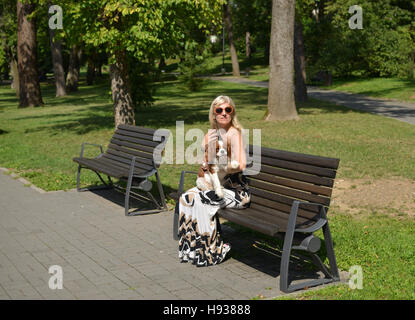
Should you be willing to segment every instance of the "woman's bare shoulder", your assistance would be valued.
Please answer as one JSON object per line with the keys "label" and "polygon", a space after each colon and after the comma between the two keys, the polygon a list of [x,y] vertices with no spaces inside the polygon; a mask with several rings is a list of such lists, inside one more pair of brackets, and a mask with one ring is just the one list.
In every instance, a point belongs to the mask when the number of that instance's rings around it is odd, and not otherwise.
{"label": "woman's bare shoulder", "polygon": [[241,135],[241,132],[237,129],[235,127],[231,127],[228,131],[227,133],[229,136],[234,135]]}

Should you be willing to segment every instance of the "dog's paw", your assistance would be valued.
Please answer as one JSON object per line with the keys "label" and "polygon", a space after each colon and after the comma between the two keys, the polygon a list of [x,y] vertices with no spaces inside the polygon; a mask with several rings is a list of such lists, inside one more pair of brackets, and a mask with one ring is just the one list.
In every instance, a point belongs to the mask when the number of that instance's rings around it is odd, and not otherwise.
{"label": "dog's paw", "polygon": [[231,168],[233,169],[237,169],[239,166],[239,162],[235,160],[232,160],[231,163]]}
{"label": "dog's paw", "polygon": [[216,189],[215,192],[219,199],[220,197],[220,199],[224,198],[224,194],[222,189],[220,188],[218,189]]}
{"label": "dog's paw", "polygon": [[209,190],[209,189],[204,179],[202,178],[197,178],[196,183],[197,188],[202,191],[206,191]]}

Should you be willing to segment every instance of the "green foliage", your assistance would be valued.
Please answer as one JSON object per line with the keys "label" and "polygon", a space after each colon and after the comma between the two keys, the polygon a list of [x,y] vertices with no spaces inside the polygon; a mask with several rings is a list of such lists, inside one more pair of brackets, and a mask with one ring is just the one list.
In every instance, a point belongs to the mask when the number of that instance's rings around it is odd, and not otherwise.
{"label": "green foliage", "polygon": [[198,43],[194,41],[192,42],[187,42],[185,46],[184,50],[181,54],[181,61],[179,64],[179,70],[180,74],[178,78],[179,78],[190,91],[198,91],[202,88],[203,80],[199,76],[206,72],[207,68],[207,58],[209,58],[211,50],[210,49],[211,47],[208,41],[203,44]]}
{"label": "green foliage", "polygon": [[241,0],[230,1],[232,15],[234,36],[236,45],[238,49],[238,52],[246,53],[245,41],[245,37],[247,30],[251,35],[251,50],[254,51],[258,48],[269,47],[272,6],[272,0],[253,0],[249,1]]}
{"label": "green foliage", "polygon": [[10,59],[12,58],[17,59],[17,16],[16,1],[12,0],[2,0],[0,3],[0,33],[1,37],[0,39],[1,43],[0,54],[0,72],[9,72],[9,67]]}
{"label": "green foliage", "polygon": [[110,0],[104,2],[100,0],[90,0],[77,2],[69,6],[69,0],[67,0],[70,19],[66,20],[70,23],[69,33],[71,38],[75,39],[74,35],[81,34],[86,46],[101,47],[105,48],[110,64],[117,60],[117,52],[126,51],[128,58],[130,85],[134,105],[136,109],[151,105],[152,101],[153,88],[152,83],[156,75],[154,64],[157,59],[173,57],[182,52],[187,43],[194,41],[199,42],[207,37],[210,32],[216,29],[221,17],[221,6],[224,0],[200,0],[196,1],[182,0],[156,0],[152,1],[140,0]]}
{"label": "green foliage", "polygon": [[410,1],[398,1],[388,0],[380,2],[376,1],[363,0],[358,3],[362,7],[363,19],[363,29],[350,29],[348,22],[353,15],[347,12],[349,7],[356,4],[354,0],[335,0],[323,2],[318,2],[319,12],[318,20],[309,14],[315,6],[312,1],[302,0],[297,8],[300,14],[304,29],[305,46],[308,64],[311,72],[328,69],[332,71],[335,76],[345,76],[358,73],[368,76],[391,76],[406,77],[412,75],[415,52],[415,3]]}
{"label": "green foliage", "polygon": [[153,95],[155,91],[155,87],[153,83],[156,75],[156,71],[153,65],[149,63],[138,61],[133,55],[128,55],[128,65],[129,77],[131,89],[131,94],[133,102],[134,110],[138,111],[144,107],[150,107],[154,101]]}

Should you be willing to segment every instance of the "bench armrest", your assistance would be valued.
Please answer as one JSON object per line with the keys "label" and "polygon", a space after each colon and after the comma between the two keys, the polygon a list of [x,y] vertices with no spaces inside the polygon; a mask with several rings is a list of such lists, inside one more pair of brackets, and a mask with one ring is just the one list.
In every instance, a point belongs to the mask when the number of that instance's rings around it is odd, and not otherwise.
{"label": "bench armrest", "polygon": [[99,155],[97,156],[101,156],[100,155],[103,154],[103,149],[102,145],[96,144],[85,142],[83,143],[82,144],[81,149],[80,158],[83,158],[84,148],[85,150],[85,145],[89,145],[96,146],[100,148],[101,154]]}
{"label": "bench armrest", "polygon": [[297,215],[299,207],[301,204],[305,204],[318,207],[319,209],[319,218],[312,226],[305,228],[300,229],[300,228],[293,230],[296,232],[307,233],[311,233],[316,231],[323,227],[327,222],[326,212],[326,208],[321,204],[308,202],[304,201],[295,200],[292,204],[290,215],[290,219],[295,225],[295,222]]}
{"label": "bench armrest", "polygon": [[178,192],[179,198],[180,196],[183,192],[184,184],[184,178],[186,173],[196,174],[197,176],[198,172],[190,171],[183,170],[181,173],[181,175],[179,185],[179,186]]}

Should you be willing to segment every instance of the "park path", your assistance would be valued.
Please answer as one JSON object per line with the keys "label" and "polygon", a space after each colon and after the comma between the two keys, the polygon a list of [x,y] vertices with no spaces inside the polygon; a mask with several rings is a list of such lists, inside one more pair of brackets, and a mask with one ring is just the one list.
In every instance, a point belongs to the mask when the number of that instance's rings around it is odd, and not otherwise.
{"label": "park path", "polygon": [[[232,244],[231,256],[217,266],[199,268],[187,263],[178,263],[178,243],[172,239],[173,213],[169,211],[157,214],[128,217],[124,216],[123,199],[120,193],[110,190],[79,192],[75,190],[46,192],[32,186],[24,179],[4,174],[1,169],[0,177],[0,299],[132,299],[183,300],[251,299],[255,297],[271,298],[282,294],[279,289],[279,252],[265,253],[257,239],[239,233],[223,224],[224,237]],[[59,265],[63,272],[63,289],[50,290],[49,285],[49,267]],[[313,272],[305,279],[310,279],[320,275]],[[342,273],[342,280],[345,281],[347,274]]]}
{"label": "park path", "polygon": [[[354,94],[332,90],[322,89],[318,87],[310,86],[307,87],[308,97],[331,102],[354,109],[377,114],[415,125],[415,103],[406,102],[369,97],[358,94]],[[268,81],[255,81],[243,78],[213,76],[208,78],[218,81],[224,81],[249,85],[252,86],[268,88]]]}

